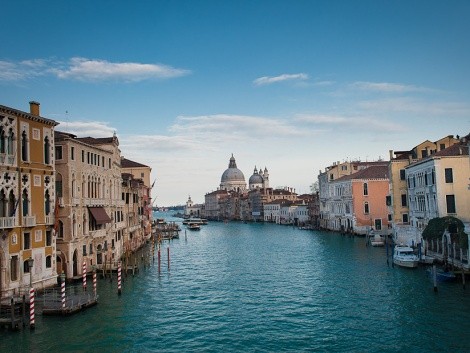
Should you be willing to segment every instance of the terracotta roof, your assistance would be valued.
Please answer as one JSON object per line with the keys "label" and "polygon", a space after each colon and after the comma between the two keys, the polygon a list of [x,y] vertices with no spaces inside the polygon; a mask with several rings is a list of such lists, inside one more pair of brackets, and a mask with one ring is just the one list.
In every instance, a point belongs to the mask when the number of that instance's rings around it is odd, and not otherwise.
{"label": "terracotta roof", "polygon": [[459,143],[457,143],[444,149],[430,156],[431,157],[451,156],[468,155],[469,155],[469,150],[467,145]]}
{"label": "terracotta roof", "polygon": [[55,126],[59,125],[59,123],[51,119],[46,118],[22,111],[9,107],[2,105],[0,105],[0,112],[5,112],[3,113],[14,115],[18,115],[34,121],[37,121],[48,125]]}
{"label": "terracotta roof", "polygon": [[371,166],[365,169],[363,169],[353,174],[344,176],[332,182],[351,180],[358,179],[387,179],[389,176],[389,171],[388,166],[384,165],[379,165],[377,166]]}
{"label": "terracotta roof", "polygon": [[136,168],[147,167],[149,166],[133,161],[129,160],[125,158],[121,158],[121,167],[124,168]]}

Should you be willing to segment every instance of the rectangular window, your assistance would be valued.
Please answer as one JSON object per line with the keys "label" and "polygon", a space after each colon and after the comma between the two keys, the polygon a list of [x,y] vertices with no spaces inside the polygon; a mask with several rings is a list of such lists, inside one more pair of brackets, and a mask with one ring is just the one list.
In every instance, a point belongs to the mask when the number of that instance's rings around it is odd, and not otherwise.
{"label": "rectangular window", "polygon": [[82,163],[86,162],[85,161],[85,152],[86,151],[82,150]]}
{"label": "rectangular window", "polygon": [[102,157],[102,166],[105,167],[105,159],[106,158]]}
{"label": "rectangular window", "polygon": [[363,193],[366,197],[368,194],[368,185],[369,184],[365,183],[363,185]]}
{"label": "rectangular window", "polygon": [[455,214],[456,212],[455,199],[455,195],[446,195],[446,199],[447,211],[448,214]]}
{"label": "rectangular window", "polygon": [[46,246],[52,246],[52,232],[51,230],[47,230],[46,233]]}
{"label": "rectangular window", "polygon": [[427,175],[429,174],[425,173],[424,176],[424,178],[425,186],[429,185],[428,184],[428,176]]}
{"label": "rectangular window", "polygon": [[391,222],[392,220],[392,215],[390,214],[388,214],[388,221]]}
{"label": "rectangular window", "polygon": [[386,204],[387,206],[391,206],[392,204],[392,199],[390,195],[387,195],[386,198]]}
{"label": "rectangular window", "polygon": [[364,214],[369,214],[369,204],[366,202],[364,205]]}
{"label": "rectangular window", "polygon": [[448,183],[453,183],[453,173],[452,168],[445,168],[445,182]]}
{"label": "rectangular window", "polygon": [[47,256],[46,259],[46,268],[51,268],[52,266],[52,259],[51,261],[52,257],[51,256]]}
{"label": "rectangular window", "polygon": [[23,235],[23,250],[26,250],[31,248],[31,237],[30,233],[26,233],[26,231]]}
{"label": "rectangular window", "polygon": [[55,159],[57,160],[61,160],[63,159],[63,155],[62,146],[56,145],[55,148]]}
{"label": "rectangular window", "polygon": [[375,219],[375,230],[381,230],[382,224],[382,219]]}
{"label": "rectangular window", "polygon": [[16,254],[14,257],[13,255],[11,259],[10,270],[10,275],[11,281],[15,281],[18,280],[18,257]]}
{"label": "rectangular window", "polygon": [[144,173],[141,173],[141,178],[144,178]]}
{"label": "rectangular window", "polygon": [[82,246],[83,250],[83,256],[86,256],[87,254],[87,246],[85,245]]}
{"label": "rectangular window", "polygon": [[71,155],[71,160],[75,160],[74,151],[74,147],[71,147],[71,153],[70,151]]}
{"label": "rectangular window", "polygon": [[400,172],[400,180],[405,180],[405,169],[401,169]]}
{"label": "rectangular window", "polygon": [[422,158],[426,158],[428,155],[428,153],[426,149],[423,149],[421,152],[421,154]]}
{"label": "rectangular window", "polygon": [[407,196],[406,194],[402,194],[401,197],[401,205],[402,207],[406,207],[407,205]]}
{"label": "rectangular window", "polygon": [[87,152],[87,164],[90,164],[90,152]]}
{"label": "rectangular window", "polygon": [[108,159],[108,164],[109,164],[108,168],[111,169],[111,158]]}
{"label": "rectangular window", "polygon": [[408,218],[408,214],[404,214],[403,213],[402,218],[403,223],[407,223],[409,222]]}
{"label": "rectangular window", "polygon": [[442,150],[446,148],[445,145],[446,144],[440,144],[440,150]]}

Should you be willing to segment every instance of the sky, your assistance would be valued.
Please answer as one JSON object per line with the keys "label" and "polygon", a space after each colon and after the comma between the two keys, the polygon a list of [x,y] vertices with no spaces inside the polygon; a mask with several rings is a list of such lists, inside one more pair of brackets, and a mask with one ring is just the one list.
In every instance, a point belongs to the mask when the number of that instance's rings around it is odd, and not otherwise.
{"label": "sky", "polygon": [[433,141],[448,135],[467,135],[470,128],[470,1],[399,0],[343,1],[338,0],[180,1],[55,0],[41,1],[3,1],[0,25],[0,104],[28,112],[30,100],[41,102],[41,116],[58,121],[57,130],[73,133],[80,137],[107,137],[117,134],[122,156],[152,167],[154,205],[167,206],[185,203],[189,195],[195,203],[204,203],[204,195],[217,189],[232,153],[247,182],[255,167],[269,170],[271,187],[292,187],[299,193],[308,193],[319,172],[335,161],[389,159],[389,150],[408,150],[427,139]]}

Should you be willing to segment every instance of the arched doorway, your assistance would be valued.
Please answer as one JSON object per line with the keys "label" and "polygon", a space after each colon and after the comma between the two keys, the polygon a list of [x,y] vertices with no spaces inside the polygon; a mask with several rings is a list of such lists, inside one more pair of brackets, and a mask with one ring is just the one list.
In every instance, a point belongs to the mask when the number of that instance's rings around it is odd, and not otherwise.
{"label": "arched doorway", "polygon": [[56,268],[58,276],[60,276],[63,272],[67,277],[67,271],[65,258],[63,254],[61,254],[56,256]]}
{"label": "arched doorway", "polygon": [[77,250],[75,250],[73,254],[73,277],[79,276],[78,275],[78,257]]}
{"label": "arched doorway", "polygon": [[102,258],[102,248],[101,244],[97,246],[97,264],[100,265],[103,263]]}

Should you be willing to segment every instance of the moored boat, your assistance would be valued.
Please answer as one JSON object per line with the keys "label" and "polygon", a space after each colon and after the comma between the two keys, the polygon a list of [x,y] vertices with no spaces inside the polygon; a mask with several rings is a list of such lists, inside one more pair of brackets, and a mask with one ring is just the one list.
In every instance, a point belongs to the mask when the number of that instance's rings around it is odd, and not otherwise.
{"label": "moored boat", "polygon": [[[457,278],[453,271],[447,271],[444,269],[440,268],[436,268],[436,280],[439,282],[451,282],[456,280]],[[429,275],[432,279],[434,275],[433,272],[433,268],[428,268],[426,271],[428,275]]]}
{"label": "moored boat", "polygon": [[418,266],[419,259],[412,248],[407,246],[395,246],[393,256],[393,263],[399,266],[409,268],[414,268]]}
{"label": "moored boat", "polygon": [[187,226],[188,229],[191,230],[200,230],[200,224],[194,223],[188,223]]}

